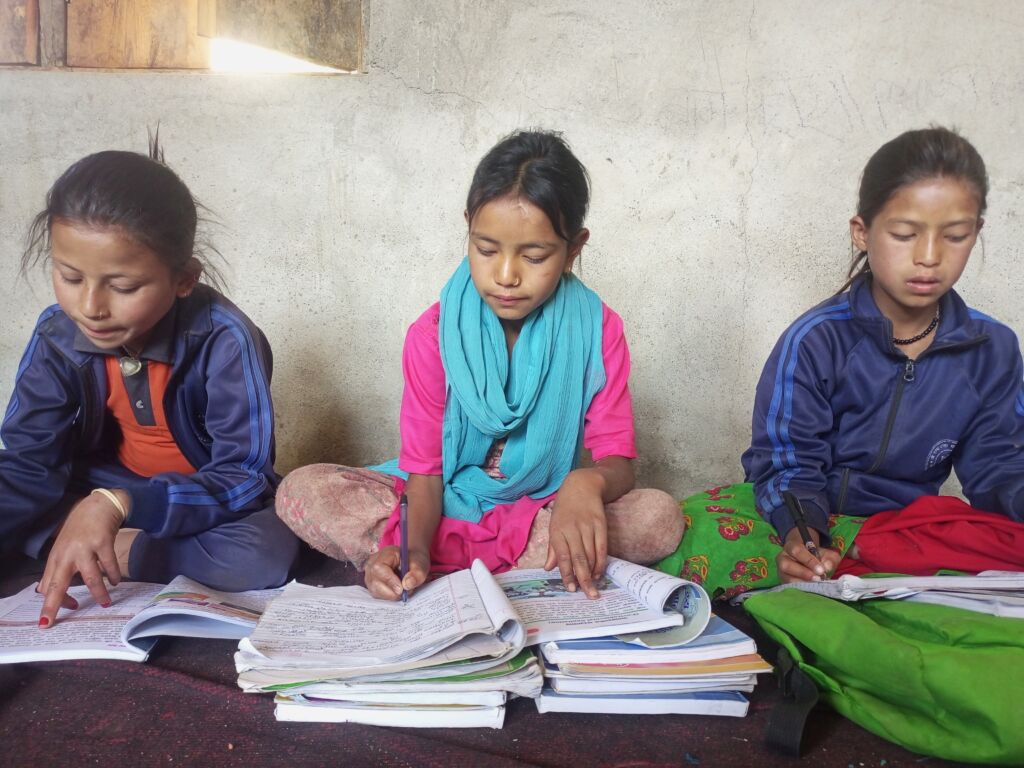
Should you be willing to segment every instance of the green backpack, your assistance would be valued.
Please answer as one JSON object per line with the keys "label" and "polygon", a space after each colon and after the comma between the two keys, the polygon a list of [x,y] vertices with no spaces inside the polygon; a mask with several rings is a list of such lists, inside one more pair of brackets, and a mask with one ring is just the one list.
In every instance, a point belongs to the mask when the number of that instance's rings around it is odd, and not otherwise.
{"label": "green backpack", "polygon": [[775,664],[785,696],[790,697],[773,714],[768,740],[797,754],[805,718],[819,696],[835,710],[875,734],[921,754],[970,763],[1024,765],[1024,621],[938,605],[882,599],[848,603],[797,590],[752,594],[742,605],[780,647]]}

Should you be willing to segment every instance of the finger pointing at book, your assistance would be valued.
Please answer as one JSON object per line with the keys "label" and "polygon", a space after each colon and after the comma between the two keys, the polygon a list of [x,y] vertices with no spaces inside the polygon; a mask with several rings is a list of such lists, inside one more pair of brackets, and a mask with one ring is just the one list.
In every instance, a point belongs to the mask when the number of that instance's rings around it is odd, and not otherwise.
{"label": "finger pointing at book", "polygon": [[121,581],[121,573],[114,551],[114,539],[123,521],[122,515],[109,500],[99,495],[90,495],[80,501],[73,507],[59,533],[48,558],[39,589],[45,596],[39,622],[41,628],[51,627],[61,606],[69,607],[67,591],[75,574],[80,574],[96,602],[103,606],[109,605],[110,599],[104,580],[104,573],[113,585]]}

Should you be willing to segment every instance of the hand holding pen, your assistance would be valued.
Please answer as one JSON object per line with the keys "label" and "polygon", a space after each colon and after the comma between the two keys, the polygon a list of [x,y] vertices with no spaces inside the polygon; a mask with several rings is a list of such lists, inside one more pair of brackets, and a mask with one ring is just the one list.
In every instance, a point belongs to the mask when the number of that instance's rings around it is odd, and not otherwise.
{"label": "hand holding pen", "polygon": [[783,546],[783,550],[776,558],[780,576],[783,583],[794,581],[820,581],[836,569],[841,558],[838,552],[829,548],[819,548],[818,543],[818,531],[809,528],[803,508],[799,500],[793,493],[786,491],[783,496],[794,522],[795,527],[787,533]]}
{"label": "hand holding pen", "polygon": [[429,552],[416,547],[415,526],[410,526],[408,504],[404,493],[400,499],[398,511],[398,545],[383,546],[367,560],[364,567],[364,578],[367,589],[374,597],[389,600],[400,600],[405,603],[415,590],[427,580],[431,566]]}

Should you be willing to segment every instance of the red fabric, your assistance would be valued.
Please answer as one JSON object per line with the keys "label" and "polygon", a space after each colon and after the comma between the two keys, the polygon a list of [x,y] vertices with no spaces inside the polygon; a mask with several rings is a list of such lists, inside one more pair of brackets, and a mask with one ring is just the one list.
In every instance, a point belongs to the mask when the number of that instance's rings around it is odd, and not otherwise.
{"label": "red fabric", "polygon": [[[438,573],[447,573],[469,567],[475,559],[481,559],[492,573],[500,573],[513,568],[526,547],[533,521],[541,507],[553,499],[555,494],[538,499],[523,497],[514,503],[496,508],[484,514],[479,523],[442,516],[431,546],[431,571]],[[380,538],[379,546],[400,545],[398,502],[388,520]],[[399,498],[404,490],[405,480],[396,477],[395,494]]]}
{"label": "red fabric", "polygon": [[926,496],[918,499],[905,508],[876,514],[867,519],[856,537],[855,544],[859,560],[846,555],[834,575],[878,573],[899,573],[913,575],[930,575],[943,568],[974,573],[986,570],[1024,571],[1024,523],[1013,521],[1003,515],[979,511],[957,498],[945,496]]}

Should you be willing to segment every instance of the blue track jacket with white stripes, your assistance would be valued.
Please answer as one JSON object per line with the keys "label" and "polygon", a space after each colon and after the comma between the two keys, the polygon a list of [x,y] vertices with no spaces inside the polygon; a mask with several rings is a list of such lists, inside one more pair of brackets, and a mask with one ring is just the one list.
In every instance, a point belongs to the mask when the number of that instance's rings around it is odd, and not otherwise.
{"label": "blue track jacket with white stripes", "polygon": [[860,277],[849,290],[822,303],[799,318],[782,336],[767,362],[758,385],[752,423],[752,443],[742,458],[747,481],[753,483],[759,510],[783,538],[795,524],[781,496],[789,489],[801,500],[809,522],[827,540],[829,514],[864,516],[905,506],[922,495],[935,495],[954,468],[968,501],[975,507],[1024,521],[1024,368],[1017,338],[1008,327],[968,307],[954,290],[940,299],[941,319],[933,343],[913,362],[892,343],[892,323],[880,313],[871,294],[870,277]]}
{"label": "blue track jacket with white stripes", "polygon": [[[131,510],[125,525],[162,537],[193,534],[245,516],[271,504],[279,479],[273,468],[275,454],[273,412],[270,390],[272,363],[271,350],[262,332],[234,305],[209,286],[198,285],[188,297],[176,301],[170,342],[172,371],[163,405],[169,428],[183,455],[198,471],[193,474],[164,473],[125,487],[131,497]],[[16,548],[21,532],[38,515],[60,503],[78,462],[116,459],[115,442],[119,432],[106,406],[107,378],[103,355],[82,351],[74,322],[56,305],[42,312],[17,373],[14,389],[0,433],[0,550]]]}

